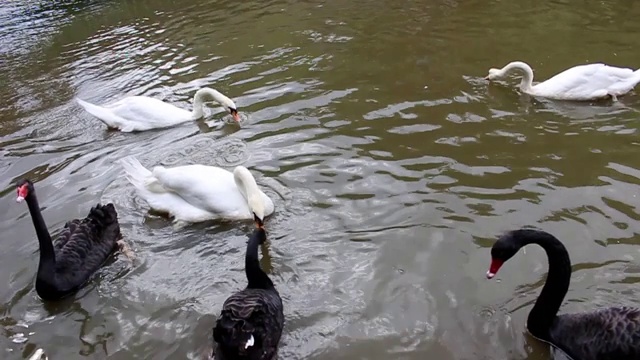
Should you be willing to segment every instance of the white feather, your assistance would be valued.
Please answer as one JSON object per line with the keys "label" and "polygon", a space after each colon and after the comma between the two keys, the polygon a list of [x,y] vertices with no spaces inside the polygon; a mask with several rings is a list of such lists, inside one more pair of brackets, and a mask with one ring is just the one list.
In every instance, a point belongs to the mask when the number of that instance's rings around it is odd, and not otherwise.
{"label": "white feather", "polygon": [[[272,214],[274,210],[274,205],[271,199],[257,187],[253,188],[248,186],[244,189],[240,189],[234,178],[234,174],[222,168],[202,165],[190,165],[167,168],[158,165],[151,171],[143,167],[138,160],[130,156],[124,158],[119,161],[124,168],[127,179],[136,188],[137,192],[149,205],[152,209],[170,214],[178,221],[187,222],[196,222],[219,218],[234,220],[253,219],[253,213],[242,191],[248,192],[247,197],[256,197],[261,199],[264,210],[264,217]],[[247,169],[246,174],[253,177]]]}
{"label": "white feather", "polygon": [[563,100],[592,100],[609,97],[614,99],[631,91],[640,81],[640,70],[635,71],[629,68],[621,68],[599,63],[575,66],[564,71],[543,82],[533,85],[533,71],[529,65],[519,60],[508,64],[501,69],[489,69],[489,75],[485,78],[491,80],[501,78],[507,75],[510,71],[518,69],[524,73],[520,86],[521,91],[530,95]]}

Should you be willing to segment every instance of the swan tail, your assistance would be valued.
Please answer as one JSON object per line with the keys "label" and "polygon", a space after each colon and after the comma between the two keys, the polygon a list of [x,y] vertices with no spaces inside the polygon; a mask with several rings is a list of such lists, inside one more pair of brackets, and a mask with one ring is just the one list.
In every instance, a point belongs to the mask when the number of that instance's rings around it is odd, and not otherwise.
{"label": "swan tail", "polygon": [[126,127],[121,118],[115,115],[109,110],[103,107],[95,105],[80,99],[76,97],[76,102],[86,111],[97,118],[110,128],[116,128]]}
{"label": "swan tail", "polygon": [[86,219],[93,225],[93,234],[100,234],[99,239],[109,239],[104,241],[113,243],[113,250],[116,250],[116,244],[114,243],[122,237],[118,220],[118,215],[113,203],[109,203],[105,205],[98,203],[97,205],[91,208],[89,214]]}
{"label": "swan tail", "polygon": [[239,321],[223,315],[217,322],[213,332],[214,341],[224,348],[236,352],[243,352],[255,344],[256,339],[253,334],[253,326],[249,323],[241,320]]}
{"label": "swan tail", "polygon": [[153,176],[152,172],[145,168],[134,156],[128,156],[119,161],[125,172],[125,175],[130,183],[132,183],[136,188],[148,190],[152,192],[161,193],[167,191],[162,185],[157,178]]}
{"label": "swan tail", "polygon": [[87,218],[87,219],[91,220],[98,225],[103,227],[107,227],[114,224],[118,223],[118,215],[114,205],[115,204],[109,203],[105,205],[98,204],[94,207],[92,207]]}

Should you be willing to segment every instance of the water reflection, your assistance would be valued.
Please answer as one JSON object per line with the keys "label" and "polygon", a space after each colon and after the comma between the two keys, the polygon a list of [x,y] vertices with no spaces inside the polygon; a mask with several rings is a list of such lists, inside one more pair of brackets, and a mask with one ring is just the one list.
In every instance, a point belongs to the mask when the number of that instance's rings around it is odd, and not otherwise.
{"label": "water reflection", "polygon": [[[489,248],[499,232],[521,226],[536,225],[564,240],[576,265],[564,312],[636,302],[637,260],[640,179],[635,124],[640,101],[634,93],[617,103],[572,104],[520,96],[510,80],[491,87],[482,78],[489,67],[519,58],[531,63],[541,80],[578,63],[597,60],[622,65],[635,62],[634,48],[617,45],[633,43],[632,25],[640,10],[621,3],[578,4],[570,0],[526,5],[493,1],[488,2],[324,3],[174,1],[77,1],[28,3],[12,2],[0,5],[2,56],[0,75],[0,173],[2,177],[0,229],[4,235],[0,295],[1,346],[6,359],[24,359],[42,347],[49,358],[198,358],[210,345],[211,329],[224,298],[245,285],[243,257],[250,224],[210,222],[179,229],[148,211],[124,178],[116,160],[131,154],[150,166],[199,163],[228,168],[241,164],[250,168],[277,206],[269,221],[269,256],[262,260],[285,302],[286,327],[280,356],[285,359],[424,359],[549,359],[549,349],[524,333],[524,322],[546,274],[546,260],[540,249],[529,249],[515,259],[510,274],[499,283],[484,281]],[[81,217],[98,201],[113,201],[118,209],[122,231],[137,253],[138,261],[132,269],[118,261],[105,268],[76,298],[52,308],[36,298],[32,283],[37,265],[37,242],[25,208],[14,204],[14,181],[27,175],[36,181],[45,219],[51,228],[59,228],[70,218]],[[75,96],[106,103],[128,95],[147,95],[188,109],[194,92],[203,85],[215,88],[231,96],[247,118],[241,127],[219,121],[225,115],[214,111],[203,120],[160,131],[132,134],[108,131],[73,102]]]}

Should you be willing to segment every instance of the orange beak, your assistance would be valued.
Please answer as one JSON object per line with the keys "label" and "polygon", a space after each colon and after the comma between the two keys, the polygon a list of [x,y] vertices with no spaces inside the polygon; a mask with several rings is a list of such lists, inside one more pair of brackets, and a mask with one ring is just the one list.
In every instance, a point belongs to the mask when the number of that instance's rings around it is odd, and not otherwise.
{"label": "orange beak", "polygon": [[240,122],[240,118],[239,114],[237,110],[233,109],[232,111],[231,109],[231,114],[234,120],[239,123]]}

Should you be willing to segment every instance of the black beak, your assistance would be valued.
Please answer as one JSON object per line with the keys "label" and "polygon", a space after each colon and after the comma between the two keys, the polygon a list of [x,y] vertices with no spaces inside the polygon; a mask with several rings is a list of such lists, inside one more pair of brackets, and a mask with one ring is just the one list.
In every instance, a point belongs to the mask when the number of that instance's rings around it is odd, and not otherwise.
{"label": "black beak", "polygon": [[264,224],[262,220],[254,213],[254,220],[258,228],[264,228]]}

